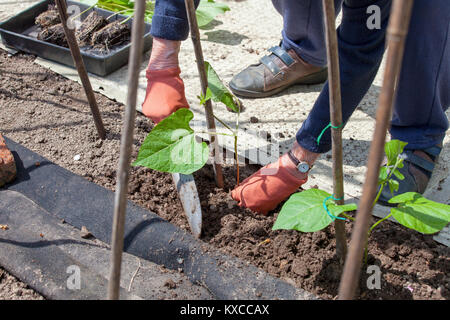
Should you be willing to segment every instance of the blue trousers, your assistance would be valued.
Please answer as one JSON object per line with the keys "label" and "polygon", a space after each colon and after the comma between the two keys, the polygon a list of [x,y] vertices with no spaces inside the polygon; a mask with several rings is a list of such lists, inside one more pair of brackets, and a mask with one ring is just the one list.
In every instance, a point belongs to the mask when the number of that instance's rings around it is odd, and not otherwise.
{"label": "blue trousers", "polygon": [[[410,30],[407,40],[402,68],[390,131],[392,138],[408,142],[407,149],[424,149],[440,143],[444,137],[449,125],[445,112],[450,104],[450,0],[415,0]],[[385,37],[390,12],[391,0],[335,0],[336,14],[342,9],[343,17],[338,33],[343,121],[346,123],[370,87],[378,71],[385,49]],[[320,66],[326,66],[326,51],[322,11],[322,0],[272,0],[273,4],[283,17],[282,46],[287,49],[294,49],[306,62]],[[298,143],[308,150],[318,153],[323,153],[331,150],[331,135],[328,129],[318,145],[317,138],[330,121],[329,110],[329,90],[327,82],[315,103],[308,117],[296,135]],[[151,32],[153,36],[170,40],[183,40],[187,38],[189,29],[183,0],[156,0]],[[381,29],[370,29],[366,26],[369,15],[366,8],[371,5],[377,5],[381,10]]]}
{"label": "blue trousers", "polygon": [[[390,131],[392,138],[408,142],[407,149],[424,149],[442,142],[449,125],[445,110],[450,106],[450,0],[415,0],[413,12],[398,89]],[[389,17],[391,0],[335,0],[336,12],[342,7],[343,19],[338,32],[343,120],[345,124],[370,87],[378,71],[385,48],[385,36]],[[282,33],[283,45],[286,49],[293,49],[306,61],[312,64],[322,66],[326,65],[326,53],[322,9],[322,0],[272,0],[273,4],[283,16],[284,25]],[[296,135],[298,143],[308,150],[318,153],[323,153],[331,150],[331,134],[329,129],[317,145],[317,138],[330,121],[329,110],[329,88],[327,82],[308,117]],[[367,26],[368,15],[367,8],[371,5],[377,5],[381,10],[381,28],[370,30]]]}
{"label": "blue trousers", "polygon": [[[151,35],[154,37],[170,40],[179,41],[185,40],[189,34],[189,28],[185,6],[185,0],[156,0],[154,14],[152,20]],[[201,0],[194,0],[196,8]]]}

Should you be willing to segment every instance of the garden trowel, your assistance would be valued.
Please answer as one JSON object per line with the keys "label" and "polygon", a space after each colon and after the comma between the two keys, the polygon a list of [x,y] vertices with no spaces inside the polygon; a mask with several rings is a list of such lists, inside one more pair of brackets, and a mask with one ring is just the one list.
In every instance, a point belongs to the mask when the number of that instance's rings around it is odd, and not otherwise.
{"label": "garden trowel", "polygon": [[202,226],[202,214],[200,201],[195,182],[193,175],[186,175],[178,173],[173,173],[172,176],[181,202],[186,216],[187,217],[192,234],[197,238],[199,238],[201,234]]}

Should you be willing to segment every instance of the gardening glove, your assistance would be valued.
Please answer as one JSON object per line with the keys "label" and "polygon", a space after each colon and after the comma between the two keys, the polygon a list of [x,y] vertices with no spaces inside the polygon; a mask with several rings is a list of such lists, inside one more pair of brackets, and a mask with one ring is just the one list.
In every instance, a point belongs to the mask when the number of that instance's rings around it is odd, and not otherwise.
{"label": "gardening glove", "polygon": [[233,190],[231,195],[233,199],[239,202],[239,206],[248,208],[258,213],[265,215],[270,211],[276,208],[278,204],[286,199],[302,185],[307,182],[307,174],[299,172],[294,164],[287,154],[279,158],[277,162],[268,165],[262,168],[254,174],[246,179],[237,187]]}
{"label": "gardening glove", "polygon": [[160,122],[174,112],[181,108],[189,108],[189,106],[185,96],[184,88],[184,84],[180,76],[180,71],[179,66],[175,68],[160,70],[147,70],[146,75],[148,81],[147,84],[146,96],[142,108],[144,115],[152,119],[155,124]]}
{"label": "gardening glove", "polygon": [[189,108],[185,95],[185,90],[183,81],[180,77],[181,71],[179,67],[178,56],[180,48],[181,42],[162,39],[155,37],[153,40],[152,52],[146,73],[147,83],[147,87],[145,99],[142,107],[144,115],[152,119],[156,124],[180,108]]}

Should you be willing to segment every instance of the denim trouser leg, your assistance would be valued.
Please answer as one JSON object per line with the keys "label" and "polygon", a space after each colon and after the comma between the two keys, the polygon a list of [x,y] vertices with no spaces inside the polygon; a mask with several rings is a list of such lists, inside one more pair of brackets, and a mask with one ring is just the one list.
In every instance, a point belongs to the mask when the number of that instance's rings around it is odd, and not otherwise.
{"label": "denim trouser leg", "polygon": [[[416,0],[410,30],[405,49],[405,56],[402,67],[391,131],[392,137],[409,143],[408,148],[425,148],[440,142],[448,127],[448,121],[444,112],[450,103],[450,46],[449,33],[450,3],[446,0],[439,0],[431,6],[428,0]],[[382,30],[369,30],[364,25],[367,18],[364,8],[350,8],[350,1],[346,0],[343,6],[343,21],[338,31],[341,79],[341,87],[344,123],[347,121],[369,88],[377,72],[384,50],[384,36],[388,20],[390,1],[372,1],[382,8]],[[315,140],[329,121],[328,83],[322,91],[310,114],[297,134],[297,141],[305,148],[313,152],[323,153],[331,150],[331,135],[329,130],[324,134],[319,146]]]}
{"label": "denim trouser leg", "polygon": [[392,121],[391,134],[392,138],[408,142],[407,149],[424,149],[442,142],[449,124],[445,111],[450,106],[450,0],[416,0],[408,38],[406,43],[402,74],[399,80],[398,93]]}
{"label": "denim trouser leg", "polygon": [[[189,28],[184,0],[156,0],[154,13],[152,21],[151,34],[154,37],[170,40],[179,41],[185,40],[188,36],[189,32]],[[198,5],[200,0],[194,0],[196,8]]]}
{"label": "denim trouser leg", "polygon": [[[309,63],[318,66],[325,66],[327,63],[325,39],[324,31],[322,1],[320,0],[271,0],[274,6],[283,17],[282,43],[282,47],[287,50],[292,49],[304,60]],[[339,12],[343,0],[335,0],[336,16]]]}
{"label": "denim trouser leg", "polygon": [[[370,87],[376,75],[384,53],[385,45],[385,32],[388,24],[391,0],[372,0],[368,1],[354,0],[346,0],[343,4],[343,15],[341,24],[338,30],[338,39],[341,83],[342,107],[343,123],[347,121]],[[331,149],[331,137],[330,130],[326,131],[318,145],[316,139],[324,128],[330,123],[329,100],[329,87],[327,82],[324,87],[308,117],[298,132],[296,137],[299,144],[307,150],[318,153],[325,153]],[[367,5],[377,4],[381,9],[381,29],[375,29],[371,30],[367,28]],[[365,6],[360,5],[365,2]]]}

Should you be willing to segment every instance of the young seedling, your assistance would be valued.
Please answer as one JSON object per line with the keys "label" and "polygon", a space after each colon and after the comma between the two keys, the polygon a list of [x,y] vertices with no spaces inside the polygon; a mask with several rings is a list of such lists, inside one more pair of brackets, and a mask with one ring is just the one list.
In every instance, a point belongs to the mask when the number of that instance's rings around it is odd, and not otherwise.
{"label": "young seedling", "polygon": [[[134,1],[126,0],[80,0],[80,2],[89,5],[90,7],[78,15],[81,15],[86,12],[95,7],[111,11],[115,13],[130,16],[134,16]],[[216,16],[230,10],[230,8],[226,5],[221,3],[217,3],[213,0],[201,0],[196,12],[198,24],[200,28],[204,28],[217,17]],[[154,1],[147,1],[145,11],[145,21],[151,24],[154,11]]]}
{"label": "young seedling", "polygon": [[215,116],[213,117],[224,126],[230,132],[196,132],[191,128],[190,123],[194,116],[191,110],[184,108],[178,110],[168,117],[156,125],[146,138],[140,148],[137,159],[133,164],[135,166],[142,166],[163,172],[173,173],[190,174],[202,168],[206,163],[209,157],[209,149],[205,142],[200,143],[196,142],[196,135],[201,134],[207,134],[222,135],[234,137],[234,142],[235,156],[237,168],[237,184],[239,184],[239,167],[237,153],[237,147],[239,123],[239,117],[241,108],[239,100],[229,91],[221,81],[216,72],[208,62],[205,62],[205,68],[207,73],[208,83],[208,87],[205,95],[201,94],[198,97],[202,106],[210,99],[216,102],[221,102],[230,110],[236,113],[236,124],[234,130],[222,120]]}
{"label": "young seedling", "polygon": [[[305,232],[315,232],[326,228],[336,219],[355,220],[350,216],[345,213],[357,209],[357,204],[337,205],[331,200],[331,194],[319,189],[310,189],[292,195],[283,206],[274,225],[272,230],[284,229]],[[369,234],[384,221],[392,217],[403,226],[425,234],[432,234],[441,231],[450,221],[450,206],[432,201],[415,192],[409,192],[393,197],[388,203],[395,205],[388,215],[371,226]],[[387,158],[387,164],[381,167],[378,185],[379,190],[373,205],[377,202],[383,189],[388,186],[391,192],[398,191],[399,186],[398,181],[394,180],[393,176],[400,180],[405,178],[398,169],[404,167],[402,154],[406,143],[398,140],[392,140],[384,145]],[[367,256],[367,243],[366,245],[366,258]]]}

